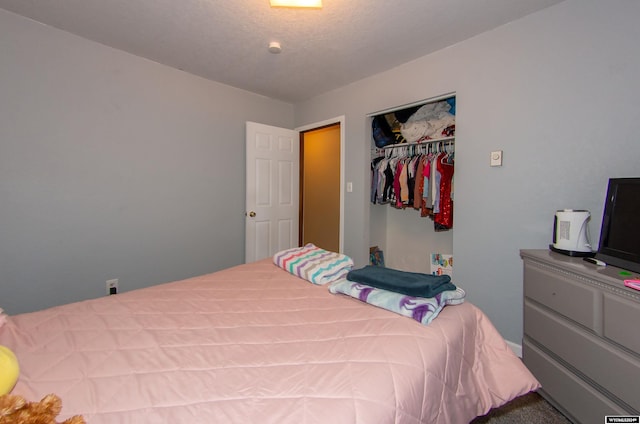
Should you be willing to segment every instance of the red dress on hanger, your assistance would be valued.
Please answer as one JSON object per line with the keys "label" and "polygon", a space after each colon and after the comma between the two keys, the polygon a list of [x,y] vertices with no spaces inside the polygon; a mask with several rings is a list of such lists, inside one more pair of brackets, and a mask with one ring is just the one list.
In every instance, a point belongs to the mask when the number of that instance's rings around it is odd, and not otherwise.
{"label": "red dress on hanger", "polygon": [[451,196],[452,181],[454,170],[453,161],[448,162],[449,159],[446,154],[445,156],[437,159],[437,170],[441,173],[440,184],[440,212],[434,215],[434,221],[437,229],[438,225],[445,228],[442,229],[451,229],[453,226],[453,202]]}

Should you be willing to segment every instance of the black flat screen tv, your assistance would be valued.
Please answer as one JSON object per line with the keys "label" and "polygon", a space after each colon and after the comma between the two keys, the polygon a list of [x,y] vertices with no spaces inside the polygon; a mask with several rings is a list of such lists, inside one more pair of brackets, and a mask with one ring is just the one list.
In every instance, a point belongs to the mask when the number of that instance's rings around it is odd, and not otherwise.
{"label": "black flat screen tv", "polygon": [[613,178],[609,180],[605,202],[598,251],[594,257],[610,265],[636,272],[640,272],[640,178]]}

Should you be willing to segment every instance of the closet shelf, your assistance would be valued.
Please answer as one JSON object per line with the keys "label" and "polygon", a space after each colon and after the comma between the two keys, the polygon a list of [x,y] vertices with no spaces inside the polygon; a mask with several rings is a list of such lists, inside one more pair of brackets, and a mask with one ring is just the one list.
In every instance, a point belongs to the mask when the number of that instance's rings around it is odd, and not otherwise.
{"label": "closet shelf", "polygon": [[434,139],[420,140],[422,141],[403,143],[395,144],[382,147],[378,148],[377,146],[375,149],[382,150],[401,147],[413,146],[417,146],[435,143],[441,142],[454,141],[456,136],[449,136],[451,137],[446,137]]}

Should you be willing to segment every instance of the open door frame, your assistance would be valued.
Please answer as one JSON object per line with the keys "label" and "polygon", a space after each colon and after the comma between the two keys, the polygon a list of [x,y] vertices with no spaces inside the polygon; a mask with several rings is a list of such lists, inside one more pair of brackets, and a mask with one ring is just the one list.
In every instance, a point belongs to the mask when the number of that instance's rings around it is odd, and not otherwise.
{"label": "open door frame", "polygon": [[345,116],[343,115],[338,117],[296,128],[295,130],[301,133],[306,131],[310,131],[335,124],[340,124],[340,208],[339,231],[339,247],[340,253],[344,253],[344,208],[345,186]]}
{"label": "open door frame", "polygon": [[[285,139],[295,137],[298,144],[295,150],[299,152],[300,132],[309,131],[336,124],[340,124],[340,210],[339,233],[339,250],[343,253],[344,245],[344,218],[345,140],[345,118],[342,116],[324,121],[311,124],[291,130],[247,121],[247,131],[245,139],[246,144],[250,138],[248,126],[264,127],[265,135],[271,136],[271,132],[283,134]],[[279,244],[276,240],[280,237],[270,237],[262,230],[263,236],[258,243],[254,237],[258,237],[256,232],[251,229],[255,217],[259,215],[261,220],[271,220],[270,212],[263,213],[253,209],[257,207],[254,203],[255,187],[250,190],[247,182],[245,189],[246,204],[245,219],[245,261],[252,261],[269,255],[263,252],[259,255],[256,249],[259,244],[263,251],[277,251],[278,247],[274,247],[274,243]],[[247,181],[254,181],[256,176],[250,174],[249,168],[256,164],[251,163],[254,157],[246,153],[246,165]],[[299,171],[290,176],[298,180],[290,185],[297,191],[300,179]],[[292,167],[299,170],[300,157],[298,153],[291,158],[295,162]],[[298,238],[296,234],[295,240],[291,240],[285,243],[290,247],[298,243]],[[267,225],[262,225],[263,229],[267,227],[269,235],[276,230]],[[300,206],[299,199],[297,199],[298,204],[296,208],[299,214]],[[265,206],[271,203],[266,200]],[[294,225],[298,230],[297,221]],[[267,236],[266,242],[262,239]],[[297,215],[295,221],[299,220]],[[299,197],[296,192],[295,197]]]}

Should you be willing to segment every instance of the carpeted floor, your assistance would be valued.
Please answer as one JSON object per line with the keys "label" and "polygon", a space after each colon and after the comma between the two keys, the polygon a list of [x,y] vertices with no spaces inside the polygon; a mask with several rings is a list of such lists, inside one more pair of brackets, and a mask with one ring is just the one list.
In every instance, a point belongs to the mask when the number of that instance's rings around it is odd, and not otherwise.
{"label": "carpeted floor", "polygon": [[502,407],[497,409],[492,410],[485,416],[476,418],[470,424],[533,424],[537,423],[552,424],[571,424],[570,421],[537,393],[531,393],[515,399]]}

